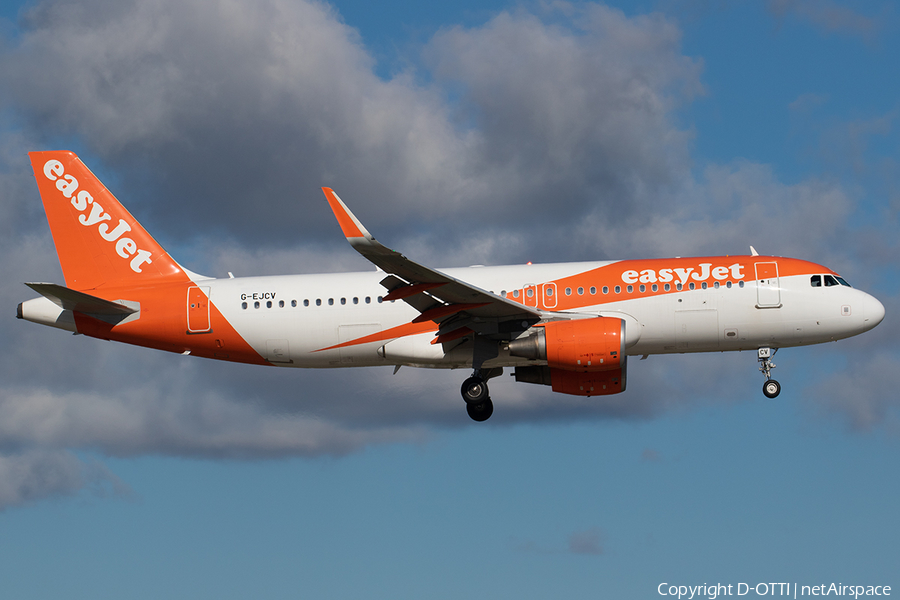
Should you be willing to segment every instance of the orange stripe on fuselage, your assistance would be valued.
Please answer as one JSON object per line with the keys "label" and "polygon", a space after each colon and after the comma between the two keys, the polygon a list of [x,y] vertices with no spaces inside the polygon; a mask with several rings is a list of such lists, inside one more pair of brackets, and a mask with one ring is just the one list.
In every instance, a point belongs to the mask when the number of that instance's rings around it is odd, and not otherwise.
{"label": "orange stripe on fuselage", "polygon": [[[796,259],[766,256],[718,256],[704,257],[618,261],[589,271],[508,292],[506,297],[511,300],[532,306],[536,298],[525,298],[526,289],[534,288],[539,308],[556,311],[576,310],[583,307],[688,291],[692,282],[699,291],[704,283],[711,289],[717,281],[723,287],[730,281],[733,285],[755,281],[755,263],[777,263],[779,277],[820,274],[835,274],[832,270],[812,262]],[[683,286],[682,291],[676,288],[680,282]],[[552,290],[552,296],[547,295],[547,288]],[[619,293],[614,292],[616,285],[620,287]],[[633,291],[627,291],[630,284]],[[608,293],[602,293],[605,286]]]}
{"label": "orange stripe on fuselage", "polygon": [[342,343],[313,351],[318,352],[360,345],[373,342],[385,341],[423,333],[437,331],[438,327],[435,323],[430,321],[423,323],[408,323]]}
{"label": "orange stripe on fuselage", "polygon": [[140,288],[111,288],[91,291],[93,295],[110,300],[123,300],[141,303],[139,319],[113,326],[105,322],[77,313],[75,319],[78,331],[88,336],[178,353],[189,351],[194,356],[245,363],[266,365],[270,364],[251,347],[211,302],[209,307],[210,331],[201,333],[188,333],[187,312],[187,289],[198,284],[189,281],[181,284],[169,284]]}

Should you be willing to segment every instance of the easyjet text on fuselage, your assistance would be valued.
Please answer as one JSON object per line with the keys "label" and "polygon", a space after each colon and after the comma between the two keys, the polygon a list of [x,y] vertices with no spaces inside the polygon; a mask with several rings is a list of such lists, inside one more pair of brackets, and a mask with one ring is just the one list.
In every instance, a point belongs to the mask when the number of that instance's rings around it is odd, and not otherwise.
{"label": "easyjet text on fuselage", "polygon": [[644,283],[664,283],[676,281],[684,285],[690,280],[700,282],[708,280],[711,276],[714,280],[722,281],[728,279],[741,280],[745,278],[742,272],[744,265],[737,263],[726,266],[722,265],[713,267],[713,263],[700,263],[695,267],[663,268],[658,271],[654,269],[634,270],[624,271],[621,276],[623,282],[627,284]]}

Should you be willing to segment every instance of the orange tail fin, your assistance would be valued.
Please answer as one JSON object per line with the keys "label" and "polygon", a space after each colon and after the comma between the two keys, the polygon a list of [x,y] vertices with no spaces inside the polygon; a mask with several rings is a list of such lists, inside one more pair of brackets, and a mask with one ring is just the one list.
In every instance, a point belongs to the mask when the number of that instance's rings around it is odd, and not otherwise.
{"label": "orange tail fin", "polygon": [[120,203],[74,153],[66,151],[29,152],[40,193],[67,286],[76,290],[91,290],[107,284],[116,285],[173,279],[187,280],[186,273]]}

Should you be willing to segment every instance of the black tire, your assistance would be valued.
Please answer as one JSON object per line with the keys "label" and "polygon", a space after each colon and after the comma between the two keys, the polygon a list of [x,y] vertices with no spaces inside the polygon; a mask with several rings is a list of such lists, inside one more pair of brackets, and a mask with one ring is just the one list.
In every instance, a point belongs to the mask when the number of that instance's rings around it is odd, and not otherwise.
{"label": "black tire", "polygon": [[461,387],[461,394],[466,403],[478,405],[489,399],[489,392],[488,387],[485,381],[478,377],[473,376],[465,380]]}
{"label": "black tire", "polygon": [[780,394],[781,388],[780,384],[775,380],[770,379],[765,382],[763,386],[763,392],[766,397],[771,398],[775,398]]}
{"label": "black tire", "polygon": [[493,412],[493,406],[492,402],[489,398],[478,404],[467,403],[467,413],[471,419],[477,422],[483,422],[490,418]]}

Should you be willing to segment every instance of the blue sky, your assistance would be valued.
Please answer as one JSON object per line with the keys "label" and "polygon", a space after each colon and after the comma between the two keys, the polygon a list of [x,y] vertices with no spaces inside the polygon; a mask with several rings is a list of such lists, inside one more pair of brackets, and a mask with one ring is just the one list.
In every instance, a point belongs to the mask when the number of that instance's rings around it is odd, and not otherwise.
{"label": "blue sky", "polygon": [[440,598],[657,597],[657,585],[788,581],[809,585],[834,582],[900,587],[898,497],[900,353],[897,349],[898,269],[898,15],[892,3],[784,1],[730,3],[678,1],[555,4],[364,2],[114,2],[0,4],[0,239],[3,306],[32,297],[21,281],[63,281],[25,153],[64,146],[76,151],[181,263],[210,275],[369,270],[342,237],[317,188],[333,185],[381,241],[433,266],[744,253],[751,243],[762,252],[826,263],[886,304],[886,320],[859,338],[777,354],[781,397],[765,400],[754,355],[657,356],[630,364],[627,392],[607,399],[564,398],[506,380],[492,384],[496,415],[484,425],[468,421],[457,395],[461,374],[402,369],[300,372],[220,364],[83,339],[9,318],[0,326],[6,342],[0,376],[0,592],[11,598]]}

